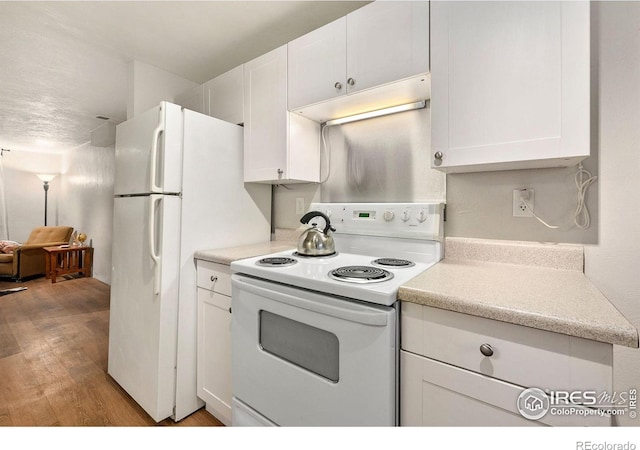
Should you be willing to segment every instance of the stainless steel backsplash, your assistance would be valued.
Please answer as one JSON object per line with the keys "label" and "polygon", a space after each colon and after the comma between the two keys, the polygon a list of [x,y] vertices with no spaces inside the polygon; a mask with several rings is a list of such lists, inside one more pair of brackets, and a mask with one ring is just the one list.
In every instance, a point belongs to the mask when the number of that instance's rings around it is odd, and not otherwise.
{"label": "stainless steel backsplash", "polygon": [[[323,184],[305,184],[274,187],[273,212],[274,228],[298,228],[301,215],[295,213],[296,199],[302,198],[307,209],[311,202],[397,202],[444,201],[446,196],[445,174],[434,170],[430,169],[430,110],[428,105],[425,109],[413,111],[331,127],[326,132],[331,150],[331,169],[329,179]],[[326,154],[323,150],[321,157],[323,178],[326,173]]]}
{"label": "stainless steel backsplash", "polygon": [[[438,200],[445,200],[445,175],[430,169],[430,110],[426,108],[421,110],[408,112],[332,127],[326,131],[327,141],[331,148],[331,170],[329,178],[320,188],[322,202],[404,202]],[[326,175],[326,154],[322,152],[322,176]]]}

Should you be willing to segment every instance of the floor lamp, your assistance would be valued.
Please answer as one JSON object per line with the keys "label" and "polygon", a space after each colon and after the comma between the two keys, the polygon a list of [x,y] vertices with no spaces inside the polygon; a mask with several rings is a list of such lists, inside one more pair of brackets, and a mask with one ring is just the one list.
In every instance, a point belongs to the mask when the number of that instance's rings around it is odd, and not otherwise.
{"label": "floor lamp", "polygon": [[37,174],[37,175],[43,182],[43,188],[45,193],[44,214],[44,225],[47,226],[47,204],[48,196],[49,182],[53,180],[57,175],[55,174]]}

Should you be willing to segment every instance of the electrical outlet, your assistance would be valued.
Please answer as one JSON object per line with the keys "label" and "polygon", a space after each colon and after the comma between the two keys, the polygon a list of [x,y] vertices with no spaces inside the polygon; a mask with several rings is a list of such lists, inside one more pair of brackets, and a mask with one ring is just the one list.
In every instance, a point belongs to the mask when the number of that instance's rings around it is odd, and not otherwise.
{"label": "electrical outlet", "polygon": [[[534,203],[534,189],[513,189],[513,217],[533,217],[531,210],[535,210]],[[523,201],[523,197],[527,202]],[[530,211],[527,205],[528,205],[531,209]]]}
{"label": "electrical outlet", "polygon": [[305,210],[304,198],[303,197],[299,197],[295,199],[295,213],[298,214],[304,214]]}

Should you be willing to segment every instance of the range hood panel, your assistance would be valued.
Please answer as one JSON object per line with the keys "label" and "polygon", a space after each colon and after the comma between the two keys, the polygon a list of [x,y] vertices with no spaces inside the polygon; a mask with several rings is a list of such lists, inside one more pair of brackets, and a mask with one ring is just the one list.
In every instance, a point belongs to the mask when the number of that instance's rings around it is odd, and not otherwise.
{"label": "range hood panel", "polygon": [[294,110],[292,112],[321,123],[331,120],[399,105],[430,99],[431,89],[430,74],[426,73],[419,75],[336,98]]}

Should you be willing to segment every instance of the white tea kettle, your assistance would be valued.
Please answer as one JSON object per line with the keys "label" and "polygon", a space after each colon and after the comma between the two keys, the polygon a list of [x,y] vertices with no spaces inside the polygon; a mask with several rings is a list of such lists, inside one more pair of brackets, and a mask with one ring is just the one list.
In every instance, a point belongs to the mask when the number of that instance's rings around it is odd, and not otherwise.
{"label": "white tea kettle", "polygon": [[303,216],[299,221],[303,224],[308,224],[310,220],[316,217],[320,217],[324,219],[325,223],[325,228],[321,230],[317,228],[317,223],[312,223],[310,227],[305,230],[298,239],[297,248],[297,253],[304,256],[328,256],[335,253],[335,245],[333,237],[329,234],[336,229],[331,226],[329,218],[321,212],[317,211],[310,211]]}

